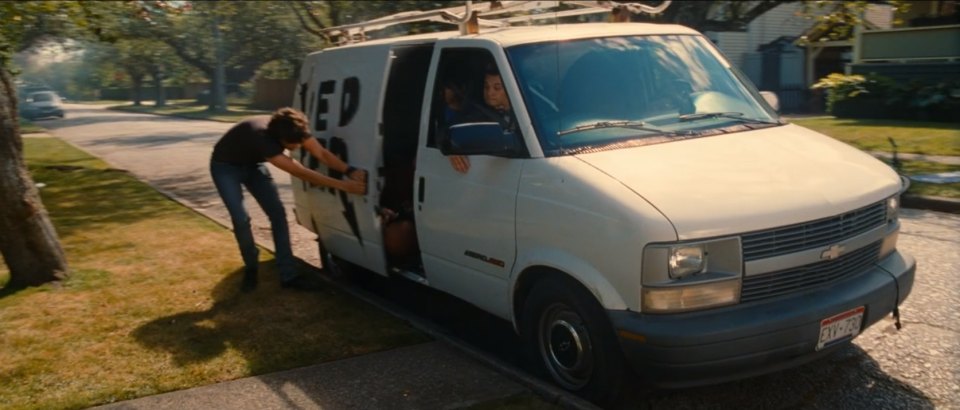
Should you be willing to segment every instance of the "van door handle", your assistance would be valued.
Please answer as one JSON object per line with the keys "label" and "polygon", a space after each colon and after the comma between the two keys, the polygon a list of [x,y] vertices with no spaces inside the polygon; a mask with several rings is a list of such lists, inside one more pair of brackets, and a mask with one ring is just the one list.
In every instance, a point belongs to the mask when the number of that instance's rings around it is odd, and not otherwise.
{"label": "van door handle", "polygon": [[419,180],[418,193],[418,202],[421,203],[424,201],[425,191],[425,178],[420,176]]}

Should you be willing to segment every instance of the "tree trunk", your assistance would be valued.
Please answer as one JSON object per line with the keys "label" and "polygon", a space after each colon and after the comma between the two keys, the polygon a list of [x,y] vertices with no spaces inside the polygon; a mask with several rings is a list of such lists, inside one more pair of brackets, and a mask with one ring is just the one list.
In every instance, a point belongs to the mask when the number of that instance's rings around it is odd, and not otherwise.
{"label": "tree trunk", "polygon": [[25,166],[22,153],[23,146],[18,123],[16,94],[9,71],[0,67],[0,253],[10,271],[9,289],[37,285],[66,278],[68,273],[67,262],[57,234],[46,212],[34,183]]}
{"label": "tree trunk", "polygon": [[133,104],[135,106],[142,106],[142,96],[143,74],[131,74],[132,90],[131,89],[132,94]]}
{"label": "tree trunk", "polygon": [[226,99],[225,53],[222,36],[219,26],[220,20],[219,16],[214,15],[214,24],[212,25],[213,33],[215,60],[215,68],[213,85],[213,89],[211,93],[211,100],[208,109],[215,112],[224,112],[227,110]]}
{"label": "tree trunk", "polygon": [[164,107],[166,104],[166,100],[165,89],[163,85],[163,75],[162,68],[157,68],[152,75],[154,82],[156,96],[155,103],[155,107]]}

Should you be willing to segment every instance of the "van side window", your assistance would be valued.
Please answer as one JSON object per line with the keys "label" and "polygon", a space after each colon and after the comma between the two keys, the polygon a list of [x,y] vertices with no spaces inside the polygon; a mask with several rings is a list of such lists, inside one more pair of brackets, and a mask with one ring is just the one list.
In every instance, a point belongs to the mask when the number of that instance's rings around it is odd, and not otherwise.
{"label": "van side window", "polygon": [[460,48],[444,49],[440,57],[436,80],[433,89],[434,94],[428,133],[427,146],[436,148],[445,141],[448,128],[452,125],[474,122],[498,122],[505,129],[522,138],[516,119],[515,110],[504,88],[501,72],[490,52],[484,49]]}

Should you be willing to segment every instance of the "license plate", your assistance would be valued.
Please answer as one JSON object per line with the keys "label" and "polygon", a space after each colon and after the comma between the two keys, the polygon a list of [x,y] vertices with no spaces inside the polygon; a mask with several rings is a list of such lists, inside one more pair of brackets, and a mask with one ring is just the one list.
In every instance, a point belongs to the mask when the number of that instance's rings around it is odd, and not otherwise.
{"label": "license plate", "polygon": [[820,326],[820,332],[819,339],[816,350],[820,350],[842,341],[849,339],[857,335],[860,331],[865,308],[861,306],[822,320]]}

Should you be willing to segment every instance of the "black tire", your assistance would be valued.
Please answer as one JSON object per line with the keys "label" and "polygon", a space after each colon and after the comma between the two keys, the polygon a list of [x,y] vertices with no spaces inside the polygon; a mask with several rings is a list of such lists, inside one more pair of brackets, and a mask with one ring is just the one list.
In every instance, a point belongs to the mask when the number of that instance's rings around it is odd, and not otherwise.
{"label": "black tire", "polygon": [[601,406],[611,406],[619,402],[625,381],[630,379],[629,370],[606,313],[594,297],[579,284],[571,279],[560,277],[555,277],[537,282],[524,303],[521,319],[521,332],[528,358],[536,371],[561,387]]}

